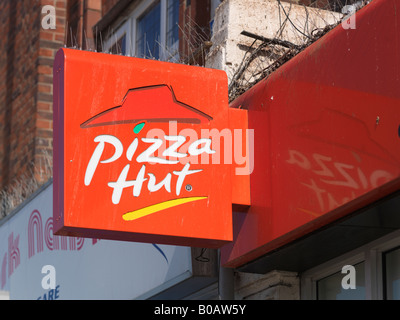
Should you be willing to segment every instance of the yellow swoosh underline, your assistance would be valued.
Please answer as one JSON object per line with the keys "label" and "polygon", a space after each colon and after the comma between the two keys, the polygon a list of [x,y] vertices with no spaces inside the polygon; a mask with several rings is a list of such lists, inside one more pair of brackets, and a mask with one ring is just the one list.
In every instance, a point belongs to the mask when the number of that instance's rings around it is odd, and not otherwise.
{"label": "yellow swoosh underline", "polygon": [[151,214],[159,211],[173,207],[190,202],[206,199],[208,197],[188,197],[186,198],[182,198],[170,200],[166,201],[146,207],[133,211],[124,214],[122,217],[125,221],[131,221]]}

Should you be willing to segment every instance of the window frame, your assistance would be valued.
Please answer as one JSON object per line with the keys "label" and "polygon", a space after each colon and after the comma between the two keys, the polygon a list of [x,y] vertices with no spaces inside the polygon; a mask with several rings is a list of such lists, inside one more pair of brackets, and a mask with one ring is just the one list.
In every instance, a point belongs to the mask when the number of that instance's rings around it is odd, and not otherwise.
{"label": "window frame", "polygon": [[[109,52],[113,46],[124,33],[126,34],[126,56],[136,56],[136,46],[138,23],[139,20],[146,12],[149,9],[158,1],[160,1],[160,46],[159,50],[160,60],[167,61],[171,60],[175,57],[169,57],[169,55],[166,41],[167,29],[167,0],[143,0],[128,14],[127,18],[120,23],[115,29],[115,32],[113,28],[111,34],[105,42],[104,52]],[[178,47],[178,41],[177,40],[172,47]]]}
{"label": "window frame", "polygon": [[108,38],[105,44],[105,48],[104,52],[110,52],[111,48],[118,42],[121,37],[126,36],[126,44],[125,42],[126,50],[126,55],[130,55],[130,46],[131,48],[130,39],[130,23],[131,23],[130,19],[128,19],[120,26],[119,26],[115,32],[112,32],[111,36]]}
{"label": "window frame", "polygon": [[307,270],[301,274],[301,300],[317,300],[317,282],[320,280],[341,270],[344,265],[353,265],[365,261],[365,280],[366,300],[383,300],[385,295],[384,272],[383,267],[383,254],[400,246],[400,229],[385,236],[340,256]]}

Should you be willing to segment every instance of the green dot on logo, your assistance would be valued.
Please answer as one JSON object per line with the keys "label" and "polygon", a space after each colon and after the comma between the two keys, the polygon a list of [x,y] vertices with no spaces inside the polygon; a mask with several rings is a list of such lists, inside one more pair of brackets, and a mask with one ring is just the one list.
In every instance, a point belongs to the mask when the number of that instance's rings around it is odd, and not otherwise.
{"label": "green dot on logo", "polygon": [[145,122],[140,122],[142,123],[137,124],[134,128],[133,130],[135,134],[138,134],[143,128],[145,124]]}

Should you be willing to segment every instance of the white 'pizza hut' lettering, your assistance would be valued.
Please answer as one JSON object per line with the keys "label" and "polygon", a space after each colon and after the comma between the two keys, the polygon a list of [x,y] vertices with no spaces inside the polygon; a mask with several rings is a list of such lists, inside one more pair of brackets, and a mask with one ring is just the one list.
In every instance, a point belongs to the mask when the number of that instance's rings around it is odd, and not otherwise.
{"label": "white 'pizza hut' lettering", "polygon": [[[168,159],[169,157],[176,158],[182,158],[190,156],[197,156],[204,153],[211,154],[217,152],[211,149],[211,139],[207,138],[198,139],[189,145],[186,153],[178,152],[179,148],[186,142],[186,137],[179,135],[174,136],[164,136],[165,141],[174,142],[169,147],[164,150],[161,158],[153,155],[162,147],[164,140],[156,138],[141,138],[140,141],[150,145],[136,157],[136,163],[144,163],[138,172],[135,180],[127,180],[128,173],[131,167],[131,163],[125,165],[116,181],[110,181],[107,185],[113,189],[112,198],[112,203],[117,204],[120,202],[122,191],[126,188],[132,187],[132,193],[134,197],[139,197],[145,181],[147,181],[147,187],[150,192],[154,192],[160,190],[163,186],[167,192],[172,193],[171,185],[173,176],[177,176],[174,193],[179,197],[186,176],[203,171],[202,169],[190,170],[190,162],[186,163],[181,170],[174,170],[168,173],[161,181],[151,172],[146,173],[146,163],[157,163],[162,165],[177,164],[179,160]],[[100,164],[110,164],[120,159],[124,152],[124,147],[121,141],[116,137],[112,135],[99,135],[94,140],[97,144],[89,161],[86,170],[84,180],[85,185],[89,186]],[[132,161],[139,144],[139,140],[136,136],[126,150],[125,154],[127,161]],[[115,150],[112,156],[107,159],[101,160],[106,144],[112,145]]]}

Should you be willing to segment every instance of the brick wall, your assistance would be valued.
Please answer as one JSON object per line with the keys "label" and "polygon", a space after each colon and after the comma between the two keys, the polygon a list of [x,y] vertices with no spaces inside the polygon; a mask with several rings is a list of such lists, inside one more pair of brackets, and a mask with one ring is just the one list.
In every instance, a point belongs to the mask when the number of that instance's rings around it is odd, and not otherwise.
{"label": "brick wall", "polygon": [[92,28],[101,17],[102,9],[102,2],[109,4],[116,1],[88,0],[68,0],[67,3],[68,29],[66,42],[68,47],[74,47],[90,50],[95,50],[95,43]]}
{"label": "brick wall", "polygon": [[102,12],[103,16],[113,8],[120,0],[101,0],[102,10]]}
{"label": "brick wall", "polygon": [[[55,52],[64,44],[66,15],[66,0],[2,0],[0,4],[0,63],[0,189],[4,190],[13,185],[15,181],[27,179],[34,177],[41,182],[47,181],[51,175],[52,141],[52,68]],[[56,9],[56,29],[44,30],[41,26],[42,18],[46,15],[41,13],[42,5],[53,5]]]}
{"label": "brick wall", "polygon": [[[37,80],[35,122],[34,155],[34,167],[36,179],[42,182],[47,181],[50,173],[47,168],[52,167],[52,93],[52,70],[55,53],[65,44],[66,36],[66,21],[67,15],[66,6],[67,0],[41,0],[41,7],[48,4],[54,6],[56,10],[56,29],[44,29],[40,26],[38,49],[37,68]],[[45,14],[41,14],[42,19]]]}
{"label": "brick wall", "polygon": [[37,86],[37,78],[38,44],[40,29],[40,1],[0,1],[0,19],[1,23],[0,46],[6,50],[1,50],[0,67],[1,71],[0,76],[0,131],[1,149],[0,153],[1,167],[0,181],[3,188],[9,184],[15,178],[32,169],[35,151],[34,145],[35,137],[35,110]]}
{"label": "brick wall", "polygon": [[[65,45],[71,46],[70,38],[72,33],[73,45],[82,48],[94,48],[92,27],[101,16],[101,0],[0,0],[0,63],[0,212],[0,218],[10,210],[10,206],[5,204],[5,197],[9,198],[16,191],[15,186],[21,186],[25,182],[37,186],[47,181],[52,175],[52,133],[53,127],[52,116],[52,83],[53,79],[52,74],[53,63],[56,52]],[[56,29],[43,29],[42,20],[49,12],[42,13],[42,7],[46,5],[55,7]],[[21,200],[30,194],[26,192],[20,195],[17,202]],[[1,191],[9,191],[5,196]],[[13,201],[13,206],[19,204]]]}

